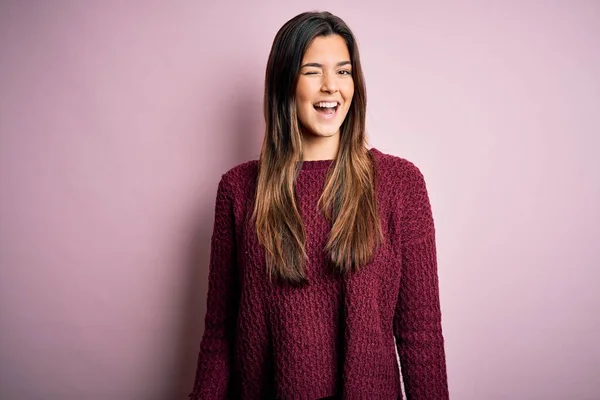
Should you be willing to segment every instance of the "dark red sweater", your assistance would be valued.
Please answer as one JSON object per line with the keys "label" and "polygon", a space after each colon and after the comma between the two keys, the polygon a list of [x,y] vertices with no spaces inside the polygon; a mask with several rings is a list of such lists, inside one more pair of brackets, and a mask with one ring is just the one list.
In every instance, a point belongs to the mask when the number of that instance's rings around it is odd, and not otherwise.
{"label": "dark red sweater", "polygon": [[323,249],[330,226],[317,209],[317,201],[324,187],[327,169],[333,163],[329,160],[304,162],[296,183],[297,198],[307,233],[308,286],[301,288],[283,287],[269,284],[266,277],[263,249],[259,245],[249,217],[252,211],[257,170],[257,160],[236,166],[223,175],[218,187],[211,250],[205,331],[201,342],[195,383],[190,397],[194,399],[301,399],[312,400],[335,395],[345,399],[398,399],[402,397],[396,351],[397,346],[408,400],[436,400],[449,399],[439,299],[434,224],[425,182],[420,170],[409,161],[371,149],[376,161],[378,208],[385,240],[372,262],[358,272],[341,278],[332,275],[326,266]]}

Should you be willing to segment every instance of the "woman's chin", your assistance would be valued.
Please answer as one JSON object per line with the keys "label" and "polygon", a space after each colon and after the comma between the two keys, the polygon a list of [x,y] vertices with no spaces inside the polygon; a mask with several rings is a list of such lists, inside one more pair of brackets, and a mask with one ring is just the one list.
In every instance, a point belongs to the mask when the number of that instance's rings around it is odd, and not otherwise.
{"label": "woman's chin", "polygon": [[310,130],[307,132],[309,136],[317,138],[321,137],[322,138],[326,138],[336,136],[339,132],[339,128],[337,129],[320,129]]}

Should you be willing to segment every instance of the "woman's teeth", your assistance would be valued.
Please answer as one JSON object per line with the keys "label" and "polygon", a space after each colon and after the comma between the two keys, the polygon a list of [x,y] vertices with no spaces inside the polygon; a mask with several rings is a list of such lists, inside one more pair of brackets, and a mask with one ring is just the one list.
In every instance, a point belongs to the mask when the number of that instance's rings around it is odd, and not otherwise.
{"label": "woman's teeth", "polygon": [[327,115],[331,115],[335,113],[337,109],[338,103],[336,102],[319,102],[315,104],[314,105],[315,109],[320,113]]}
{"label": "woman's teeth", "polygon": [[337,102],[319,102],[315,104],[315,107],[326,108],[334,108],[337,106]]}

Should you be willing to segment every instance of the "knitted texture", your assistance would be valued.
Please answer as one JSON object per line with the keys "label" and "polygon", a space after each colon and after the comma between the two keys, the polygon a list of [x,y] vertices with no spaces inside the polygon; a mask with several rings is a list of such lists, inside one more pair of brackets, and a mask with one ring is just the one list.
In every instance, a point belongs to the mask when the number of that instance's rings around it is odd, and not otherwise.
{"label": "knitted texture", "polygon": [[407,400],[443,400],[449,398],[439,298],[434,223],[425,181],[419,169],[409,161],[371,149],[375,162],[379,216],[385,240],[378,248],[372,261],[356,272],[342,276],[335,275],[328,269],[324,249],[331,226],[316,205],[323,190],[330,160],[304,162],[296,181],[297,201],[306,230],[307,274],[309,285],[299,288],[271,284],[267,280],[264,249],[259,245],[251,219],[258,164],[256,160],[236,166],[222,176],[217,191],[209,270],[209,284],[204,334],[201,341],[192,399],[284,399],[313,400],[331,396],[347,399],[402,399],[396,348],[399,355]]}

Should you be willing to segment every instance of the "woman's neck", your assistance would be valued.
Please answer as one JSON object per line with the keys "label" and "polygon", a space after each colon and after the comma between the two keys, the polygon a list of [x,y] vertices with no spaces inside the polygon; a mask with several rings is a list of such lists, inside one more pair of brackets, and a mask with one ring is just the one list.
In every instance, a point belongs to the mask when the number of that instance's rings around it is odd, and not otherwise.
{"label": "woman's neck", "polygon": [[340,137],[339,133],[329,137],[325,137],[313,135],[304,135],[302,145],[303,161],[331,160],[336,158],[339,147]]}

